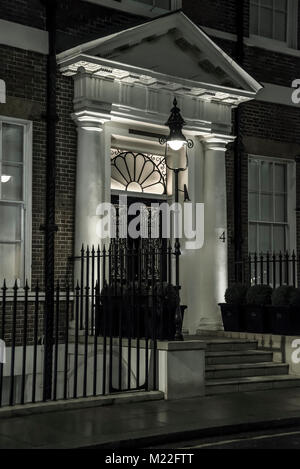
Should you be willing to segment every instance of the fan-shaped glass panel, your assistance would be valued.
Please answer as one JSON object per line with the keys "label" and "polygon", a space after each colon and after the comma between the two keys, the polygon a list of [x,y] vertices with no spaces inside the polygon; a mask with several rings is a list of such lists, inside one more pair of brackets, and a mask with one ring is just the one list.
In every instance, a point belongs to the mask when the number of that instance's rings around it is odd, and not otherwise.
{"label": "fan-shaped glass panel", "polygon": [[166,182],[166,178],[167,172],[165,159],[163,156],[148,154],[137,152],[133,152],[117,149],[111,149],[111,189],[122,190],[130,192],[141,192],[151,194],[163,195],[167,193]]}

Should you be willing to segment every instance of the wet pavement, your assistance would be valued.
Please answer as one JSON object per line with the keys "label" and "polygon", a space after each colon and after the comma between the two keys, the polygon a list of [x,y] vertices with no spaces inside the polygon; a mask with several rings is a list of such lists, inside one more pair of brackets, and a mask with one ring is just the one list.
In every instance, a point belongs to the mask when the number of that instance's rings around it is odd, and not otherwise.
{"label": "wet pavement", "polygon": [[[267,431],[288,426],[300,426],[300,388],[258,392],[239,393],[178,401],[153,401],[83,409],[58,411],[52,413],[40,414],[9,418],[0,418],[0,449],[9,448],[142,448],[164,443],[170,448],[175,447],[176,442],[215,437],[232,441],[225,436],[248,431]],[[288,438],[296,444],[300,435],[282,436],[284,442]],[[250,445],[261,445],[261,441],[253,440]],[[238,442],[226,443],[230,445],[240,445],[246,442]]]}
{"label": "wet pavement", "polygon": [[[300,427],[296,427],[294,428],[283,428],[275,430],[270,430],[262,432],[243,433],[230,435],[223,437],[203,438],[199,440],[184,441],[173,445],[173,449],[177,450],[178,449],[186,451],[189,450],[216,450],[237,449],[241,450],[245,449],[249,450],[262,449],[300,449]],[[152,447],[151,449],[165,449],[169,447],[169,445]]]}

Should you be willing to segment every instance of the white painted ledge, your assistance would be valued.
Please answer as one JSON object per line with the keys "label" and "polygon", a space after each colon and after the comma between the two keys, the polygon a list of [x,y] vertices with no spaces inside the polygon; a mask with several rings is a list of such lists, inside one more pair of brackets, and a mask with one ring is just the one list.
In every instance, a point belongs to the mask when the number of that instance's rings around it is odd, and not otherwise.
{"label": "white painted ledge", "polygon": [[259,101],[290,106],[300,108],[299,104],[293,103],[292,99],[292,95],[295,91],[295,88],[276,85],[269,83],[261,83],[265,87],[259,91],[255,99]]}
{"label": "white painted ledge", "polygon": [[[257,47],[263,49],[272,51],[277,53],[282,54],[298,57],[300,57],[300,50],[290,47],[285,43],[267,38],[252,35],[249,37],[245,37],[244,42],[246,46],[253,47]],[[200,26],[208,35],[216,38],[223,39],[228,41],[237,42],[237,35],[220,30],[204,26]]]}
{"label": "white painted ledge", "polygon": [[49,47],[48,36],[47,32],[39,29],[26,26],[17,23],[4,20],[0,20],[0,44],[17,48],[31,51],[36,52],[42,54],[48,54]]}
{"label": "white painted ledge", "polygon": [[83,0],[83,1],[106,7],[125,12],[140,16],[149,17],[151,18],[163,15],[174,10],[182,8],[182,0],[172,0],[171,9],[163,9],[151,4],[141,3],[135,0],[124,0],[121,2],[114,0]]}

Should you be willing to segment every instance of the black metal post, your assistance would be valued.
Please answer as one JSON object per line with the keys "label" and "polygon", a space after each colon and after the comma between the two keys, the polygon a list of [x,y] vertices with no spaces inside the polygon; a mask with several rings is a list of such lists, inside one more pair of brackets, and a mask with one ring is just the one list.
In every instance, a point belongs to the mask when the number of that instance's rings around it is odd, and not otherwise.
{"label": "black metal post", "polygon": [[[175,237],[175,270],[176,286],[177,296],[178,294],[177,306],[175,314],[175,341],[183,341],[182,328],[182,318],[180,304],[180,263],[181,249],[179,237]],[[175,179],[175,202],[177,206],[179,202],[179,177],[180,169],[174,169]],[[178,216],[176,220],[177,228],[178,230]],[[178,236],[178,231],[175,235]]]}
{"label": "black metal post", "polygon": [[[242,109],[240,107],[235,110],[235,131],[236,139],[234,147],[234,237],[235,259],[236,270],[235,273],[235,282],[243,282],[241,266],[243,245],[242,220],[242,210],[241,206],[242,192],[242,158],[243,148],[241,130]],[[243,66],[244,56],[244,0],[236,0],[236,25],[237,33],[236,54],[236,59],[239,65]]]}
{"label": "black metal post", "polygon": [[56,172],[56,124],[57,120],[56,105],[56,14],[57,0],[43,0],[46,10],[46,21],[49,38],[49,53],[47,61],[47,110],[46,114],[47,128],[47,167],[46,196],[46,210],[45,225],[41,227],[45,233],[45,324],[44,328],[45,338],[44,369],[43,392],[43,400],[51,399],[52,389],[53,342],[54,312],[54,289],[55,291],[54,278],[55,246],[55,233],[57,229],[55,222],[55,194]]}

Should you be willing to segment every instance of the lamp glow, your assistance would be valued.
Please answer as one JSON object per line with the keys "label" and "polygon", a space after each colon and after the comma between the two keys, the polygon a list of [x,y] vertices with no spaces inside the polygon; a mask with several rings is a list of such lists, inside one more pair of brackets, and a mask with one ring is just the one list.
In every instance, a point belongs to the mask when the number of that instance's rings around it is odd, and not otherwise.
{"label": "lamp glow", "polygon": [[1,177],[1,181],[2,183],[6,183],[10,181],[11,180],[11,176],[7,175],[2,175]]}
{"label": "lamp glow", "polygon": [[170,148],[175,151],[179,151],[184,145],[187,142],[180,140],[169,140],[167,143]]}

